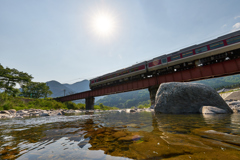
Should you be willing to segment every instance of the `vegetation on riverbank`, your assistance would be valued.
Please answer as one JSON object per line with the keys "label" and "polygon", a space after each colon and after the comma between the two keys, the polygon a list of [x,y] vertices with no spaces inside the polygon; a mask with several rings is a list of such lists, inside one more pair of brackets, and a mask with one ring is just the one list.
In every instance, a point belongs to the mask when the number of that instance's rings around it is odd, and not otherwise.
{"label": "vegetation on riverbank", "polygon": [[135,91],[127,92],[116,94],[109,95],[97,101],[96,104],[100,104],[101,103],[108,106],[115,106],[122,109],[126,108],[137,107],[143,107],[149,105],[150,107],[150,100],[149,93],[147,89],[142,89],[144,90],[139,90]]}
{"label": "vegetation on riverbank", "polygon": [[[61,103],[63,102],[58,102],[50,98],[41,99],[29,98],[20,97],[16,97],[9,95],[6,93],[0,93],[0,110],[5,110],[14,109],[18,110],[29,109],[41,109],[45,110],[56,109],[75,109],[73,110],[80,109],[85,109],[85,104],[80,104],[82,103],[77,104],[72,102],[67,102]],[[119,108],[113,107],[109,107],[102,104],[100,104],[94,106],[94,109],[106,110],[110,110],[117,109]]]}
{"label": "vegetation on riverbank", "polygon": [[[55,109],[85,109],[85,104],[80,104],[82,103],[77,104],[72,102],[66,102],[62,103],[56,101],[51,98],[46,98],[53,93],[50,90],[49,86],[46,85],[46,83],[38,82],[32,82],[33,77],[27,73],[18,70],[14,68],[3,67],[0,63],[0,91],[3,91],[3,93],[0,93],[0,110],[5,110],[14,109],[18,110],[29,109],[42,109],[46,110]],[[109,107],[102,104],[94,105],[94,109],[107,110],[117,109],[119,108],[113,107]],[[16,88],[17,83],[21,87],[20,89]]]}
{"label": "vegetation on riverbank", "polygon": [[[40,82],[34,82],[32,81],[33,77],[29,74],[25,72],[19,71],[17,69],[13,68],[3,67],[0,63],[0,91],[5,91],[3,92],[14,97],[20,96],[32,98],[41,98],[45,97],[45,98],[52,94],[52,93],[50,90],[49,86],[46,85],[46,83]],[[15,86],[19,85],[20,87],[20,89]]]}
{"label": "vegetation on riverbank", "polygon": [[219,93],[220,95],[225,93],[229,93],[233,92],[240,91],[240,88],[233,88],[235,89],[230,89],[230,90]]}

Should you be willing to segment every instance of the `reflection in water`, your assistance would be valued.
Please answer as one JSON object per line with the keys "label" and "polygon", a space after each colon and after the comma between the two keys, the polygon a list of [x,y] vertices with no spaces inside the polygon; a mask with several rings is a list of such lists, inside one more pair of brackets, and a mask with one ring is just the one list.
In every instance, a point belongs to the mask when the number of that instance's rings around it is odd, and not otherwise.
{"label": "reflection in water", "polygon": [[200,159],[238,159],[240,156],[240,134],[239,130],[240,126],[240,115],[236,114],[230,115],[173,115],[161,114],[157,115],[145,112],[139,113],[123,113],[116,112],[99,115],[89,115],[29,118],[22,120],[0,120],[0,159],[94,159],[98,160],[103,159],[162,159],[166,158],[171,159],[187,159],[191,158]]}
{"label": "reflection in water", "polygon": [[231,122],[230,115],[228,114],[205,114],[201,115],[203,116],[205,121],[207,124],[218,125],[218,124],[223,125],[225,124],[227,127]]}
{"label": "reflection in water", "polygon": [[231,128],[231,131],[233,134],[240,135],[240,115],[238,114],[232,114],[231,117],[231,126],[230,124]]}

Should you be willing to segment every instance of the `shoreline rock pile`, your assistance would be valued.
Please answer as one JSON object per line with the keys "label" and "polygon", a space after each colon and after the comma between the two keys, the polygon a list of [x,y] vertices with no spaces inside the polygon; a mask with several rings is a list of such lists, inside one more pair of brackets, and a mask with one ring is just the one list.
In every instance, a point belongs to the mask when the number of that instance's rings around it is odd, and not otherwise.
{"label": "shoreline rock pile", "polygon": [[229,100],[231,101],[226,101],[226,102],[231,109],[232,109],[233,113],[240,113],[240,100]]}
{"label": "shoreline rock pile", "polygon": [[124,112],[128,113],[143,112],[152,112],[155,110],[147,108],[145,109],[131,109],[113,110],[92,110],[71,110],[73,109],[67,110],[60,109],[58,110],[49,110],[33,109],[29,109],[16,111],[15,109],[7,110],[0,111],[0,119],[19,118],[33,117],[52,116],[70,115],[75,114],[91,114],[101,112]]}
{"label": "shoreline rock pile", "polygon": [[31,117],[48,116],[55,116],[62,115],[70,113],[80,113],[83,111],[77,110],[65,110],[61,109],[57,110],[50,110],[34,109],[29,109],[16,111],[15,109],[10,109],[12,110],[6,110],[0,111],[0,119],[3,118],[18,118]]}

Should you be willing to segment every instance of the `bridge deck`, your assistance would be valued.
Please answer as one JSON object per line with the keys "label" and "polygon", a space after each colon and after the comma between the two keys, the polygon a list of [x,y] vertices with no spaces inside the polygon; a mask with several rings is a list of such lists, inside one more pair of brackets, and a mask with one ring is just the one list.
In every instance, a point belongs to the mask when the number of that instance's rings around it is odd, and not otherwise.
{"label": "bridge deck", "polygon": [[80,99],[84,99],[86,98],[100,96],[112,94],[125,92],[142,89],[148,88],[154,86],[158,86],[162,83],[167,82],[185,82],[198,80],[211,78],[216,77],[218,77],[240,73],[240,57],[239,59],[235,59],[217,63],[204,66],[176,72],[164,75],[160,75],[155,77],[148,78],[136,81],[133,81],[113,86],[109,86],[104,88],[88,91],[62,97],[56,98],[58,100],[63,102],[66,101],[70,101]]}

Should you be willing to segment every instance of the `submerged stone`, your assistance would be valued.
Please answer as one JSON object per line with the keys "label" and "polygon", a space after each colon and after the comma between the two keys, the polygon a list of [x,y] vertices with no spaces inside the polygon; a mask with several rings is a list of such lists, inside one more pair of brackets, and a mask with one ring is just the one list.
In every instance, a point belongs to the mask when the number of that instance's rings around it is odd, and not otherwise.
{"label": "submerged stone", "polygon": [[124,137],[128,134],[122,131],[117,131],[119,132],[115,132],[113,135],[113,137],[117,138]]}

